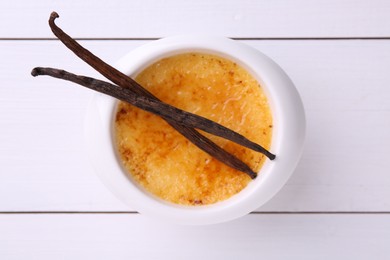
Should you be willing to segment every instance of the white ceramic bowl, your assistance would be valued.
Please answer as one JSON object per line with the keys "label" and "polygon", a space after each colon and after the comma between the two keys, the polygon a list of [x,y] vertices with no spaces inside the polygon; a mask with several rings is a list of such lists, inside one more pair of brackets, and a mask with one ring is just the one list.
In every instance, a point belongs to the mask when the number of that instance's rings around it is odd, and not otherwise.
{"label": "white ceramic bowl", "polygon": [[303,106],[299,95],[291,80],[278,65],[269,58],[257,50],[242,43],[225,38],[201,35],[186,35],[157,40],[139,47],[123,57],[117,64],[117,68],[127,75],[135,75],[153,62],[165,57],[184,52],[195,51],[216,54],[234,61],[248,70],[260,83],[268,96],[273,116],[273,137],[270,151],[278,156],[273,162],[267,159],[260,171],[258,177],[239,193],[227,200],[212,205],[202,206],[180,206],[162,200],[146,192],[135,183],[126,173],[122,167],[121,162],[114,145],[114,136],[113,131],[115,108],[118,101],[108,96],[97,94],[90,103],[86,120],[86,138],[89,154],[96,172],[109,189],[131,208],[143,214],[174,223],[200,225],[218,223],[234,219],[245,215],[261,206],[277,193],[290,177],[298,162],[302,151],[305,131],[305,119]]}

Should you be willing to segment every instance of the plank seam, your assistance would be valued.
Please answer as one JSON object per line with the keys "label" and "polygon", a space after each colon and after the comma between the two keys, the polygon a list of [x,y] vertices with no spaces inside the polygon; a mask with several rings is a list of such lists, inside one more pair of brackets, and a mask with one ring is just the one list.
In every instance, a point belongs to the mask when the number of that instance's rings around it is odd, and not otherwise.
{"label": "plank seam", "polygon": [[[235,40],[259,41],[264,40],[272,40],[291,41],[320,40],[318,41],[329,40],[390,40],[390,36],[386,36],[382,37],[228,37]],[[146,40],[144,41],[156,40],[161,37],[135,37],[131,38],[121,37],[111,37],[106,38],[96,37],[89,38],[81,37],[76,37],[75,40],[92,41],[117,41],[128,40],[139,41]],[[26,37],[21,38],[5,37],[0,37],[0,41],[58,41],[58,39],[53,37],[42,38]]]}

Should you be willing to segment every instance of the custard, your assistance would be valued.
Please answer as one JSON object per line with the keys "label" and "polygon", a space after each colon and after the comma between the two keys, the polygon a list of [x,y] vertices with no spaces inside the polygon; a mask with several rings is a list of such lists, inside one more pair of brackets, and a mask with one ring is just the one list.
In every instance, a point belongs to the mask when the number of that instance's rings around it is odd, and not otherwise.
{"label": "custard", "polygon": [[[123,102],[119,102],[117,110],[115,126],[116,145],[124,166],[131,178],[147,191],[162,199],[173,203],[185,205],[206,205],[225,200],[243,190],[252,179],[246,174],[231,168],[216,160],[201,150],[186,139],[161,118]],[[203,116],[221,124],[241,134],[269,150],[272,134],[272,116],[267,98],[257,80],[246,70],[237,64],[227,59],[214,55],[199,53],[186,53],[165,58],[154,63],[139,73],[136,77],[136,81],[160,99],[165,102],[186,111]],[[246,163],[254,170],[258,172],[266,159],[263,155],[221,138],[202,132],[214,142]]]}

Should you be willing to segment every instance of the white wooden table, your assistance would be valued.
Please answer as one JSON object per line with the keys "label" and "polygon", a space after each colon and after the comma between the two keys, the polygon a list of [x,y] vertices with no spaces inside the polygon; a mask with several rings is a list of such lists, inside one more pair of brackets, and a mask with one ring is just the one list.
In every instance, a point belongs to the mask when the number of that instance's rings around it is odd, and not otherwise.
{"label": "white wooden table", "polygon": [[[124,1],[38,1],[14,0],[0,2],[0,259],[390,259],[390,2],[385,0],[257,1],[205,1]],[[301,94],[307,111],[307,141],[302,159],[291,179],[271,201],[257,211],[238,220],[218,225],[194,227],[161,224],[140,215],[124,205],[108,191],[95,175],[84,150],[83,125],[86,107],[93,93],[67,83],[46,78],[33,79],[29,73],[34,66],[55,66],[79,73],[100,77],[53,38],[47,23],[48,15],[55,9],[60,15],[59,25],[110,64],[132,49],[158,37],[194,32],[203,32],[235,38],[257,48],[278,62],[292,78]]]}

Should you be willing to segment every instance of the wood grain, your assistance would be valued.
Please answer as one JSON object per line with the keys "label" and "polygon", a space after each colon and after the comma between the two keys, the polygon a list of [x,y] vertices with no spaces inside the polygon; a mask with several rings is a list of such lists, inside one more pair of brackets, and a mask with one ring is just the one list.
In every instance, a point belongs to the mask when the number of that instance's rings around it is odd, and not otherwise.
{"label": "wood grain", "polygon": [[184,257],[188,259],[332,259],[386,259],[390,253],[390,218],[386,215],[273,215],[250,215],[236,221],[210,226],[197,227],[162,224],[138,215],[0,215],[0,254],[3,259],[30,259],[35,257],[42,259],[176,259]]}
{"label": "wood grain", "polygon": [[[247,43],[264,52],[280,64],[292,78],[301,93],[307,111],[308,129],[306,147],[301,161],[294,175],[280,193],[260,210],[267,211],[390,211],[390,181],[388,177],[390,149],[390,90],[387,83],[390,79],[390,41],[248,41]],[[0,110],[0,194],[1,200],[0,211],[124,211],[133,210],[121,204],[97,179],[87,159],[83,144],[83,124],[85,111],[92,93],[87,90],[66,83],[43,78],[35,79],[29,75],[31,68],[38,65],[59,67],[95,77],[96,73],[71,54],[58,41],[0,41],[0,56],[8,63],[1,63]],[[144,43],[146,41],[84,41],[85,45],[111,64],[129,50]]]}
{"label": "wood grain", "polygon": [[233,37],[367,37],[390,37],[390,31],[390,2],[385,0],[354,0],[328,0],[312,1],[308,0],[288,1],[261,1],[243,0],[238,2],[233,0],[199,1],[161,1],[155,0],[133,1],[118,0],[112,1],[56,1],[46,0],[38,1],[15,0],[0,2],[0,24],[13,26],[0,26],[0,38],[42,38],[53,37],[47,25],[49,14],[53,11],[57,11],[61,16],[59,23],[65,29],[74,37],[112,38],[162,37],[171,35],[187,33],[205,33]]}

